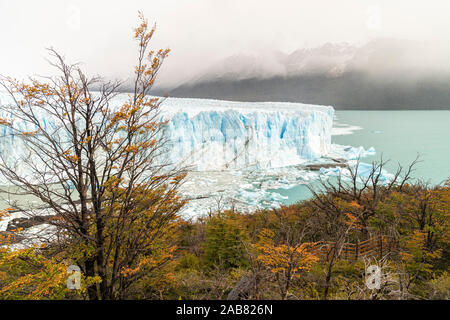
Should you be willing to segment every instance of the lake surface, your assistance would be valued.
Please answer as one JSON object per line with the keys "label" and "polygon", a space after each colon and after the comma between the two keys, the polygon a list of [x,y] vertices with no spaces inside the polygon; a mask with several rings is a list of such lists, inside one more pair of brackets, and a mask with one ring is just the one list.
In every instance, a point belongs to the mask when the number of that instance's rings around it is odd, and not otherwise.
{"label": "lake surface", "polygon": [[[421,162],[416,165],[412,177],[436,184],[441,183],[450,177],[450,111],[336,111],[334,123],[336,127],[356,126],[362,128],[346,135],[336,135],[332,136],[332,142],[336,144],[356,146],[362,146],[366,149],[373,146],[376,151],[376,155],[367,157],[361,160],[368,163],[379,161],[381,154],[385,160],[390,159],[390,163],[386,164],[386,170],[390,172],[394,171],[398,163],[405,167],[409,165],[419,153]],[[284,202],[289,204],[309,197],[310,193],[306,186],[300,185],[289,189],[276,189],[279,194],[290,198]]]}

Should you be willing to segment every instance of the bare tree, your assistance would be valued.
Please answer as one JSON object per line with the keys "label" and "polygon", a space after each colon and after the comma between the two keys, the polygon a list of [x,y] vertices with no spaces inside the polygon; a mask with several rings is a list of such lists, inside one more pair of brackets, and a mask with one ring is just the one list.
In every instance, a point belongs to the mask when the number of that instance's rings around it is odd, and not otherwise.
{"label": "bare tree", "polygon": [[390,195],[394,189],[401,191],[411,178],[411,175],[415,166],[419,161],[419,156],[405,169],[399,164],[395,172],[390,179],[386,180],[383,178],[385,165],[389,162],[381,158],[379,162],[373,162],[369,171],[362,176],[360,170],[360,159],[357,160],[355,166],[348,166],[349,177],[344,177],[340,173],[335,180],[320,180],[320,186],[317,190],[308,185],[309,189],[313,195],[313,202],[316,207],[329,215],[336,214],[343,214],[343,210],[336,204],[336,199],[341,199],[348,202],[355,202],[360,208],[357,215],[358,221],[362,228],[363,240],[370,238],[368,224],[369,219],[376,214],[377,206]]}
{"label": "bare tree", "polygon": [[392,177],[387,181],[383,179],[383,170],[387,162],[381,158],[380,162],[373,162],[370,170],[365,174],[361,176],[360,167],[360,160],[358,159],[354,167],[348,166],[349,177],[339,174],[335,180],[320,180],[320,186],[317,190],[310,186],[309,189],[313,195],[311,202],[314,212],[312,219],[315,229],[321,229],[320,233],[330,242],[323,248],[326,253],[326,260],[325,281],[323,298],[327,300],[334,266],[340,257],[344,246],[352,236],[359,241],[367,240],[370,236],[369,219],[375,215],[379,204],[389,196],[394,189],[402,190],[410,179],[413,168],[418,161],[417,157],[405,170],[400,164]]}

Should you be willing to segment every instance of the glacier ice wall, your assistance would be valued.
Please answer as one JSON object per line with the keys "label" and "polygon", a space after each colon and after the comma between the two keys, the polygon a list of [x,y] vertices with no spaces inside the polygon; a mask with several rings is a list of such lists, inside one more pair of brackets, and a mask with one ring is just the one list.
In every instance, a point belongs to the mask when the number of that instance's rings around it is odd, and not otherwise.
{"label": "glacier ice wall", "polygon": [[259,168],[271,168],[297,164],[319,158],[327,154],[331,146],[331,133],[334,111],[333,107],[307,105],[296,103],[279,103],[271,102],[261,103],[235,102],[200,99],[186,99],[172,98],[165,101],[163,105],[163,117],[169,120],[167,133],[172,145],[170,157],[173,162],[189,165],[198,170],[213,170]]}
{"label": "glacier ice wall", "polygon": [[[256,168],[273,168],[298,164],[316,159],[327,154],[331,147],[331,133],[334,111],[333,107],[308,105],[296,103],[267,102],[263,103],[235,102],[202,99],[168,98],[162,104],[161,120],[168,120],[165,133],[169,141],[170,148],[166,155],[171,163],[177,164],[181,163],[199,171]],[[18,157],[25,151],[8,127],[3,126],[0,130],[0,152],[14,158]],[[127,94],[121,94],[113,100],[113,105],[121,105],[127,98]],[[49,128],[53,128],[52,117],[41,116]],[[0,93],[0,101],[6,102],[8,98]],[[14,126],[26,126],[15,119]],[[1,113],[1,117],[8,118],[8,114]],[[32,131],[36,128],[26,128],[27,131]]]}

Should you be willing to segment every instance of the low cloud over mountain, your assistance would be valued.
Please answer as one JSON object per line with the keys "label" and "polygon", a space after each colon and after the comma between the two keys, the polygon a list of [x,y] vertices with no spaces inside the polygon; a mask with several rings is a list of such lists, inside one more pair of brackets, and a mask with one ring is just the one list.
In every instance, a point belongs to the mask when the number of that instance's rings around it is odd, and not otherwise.
{"label": "low cloud over mountain", "polygon": [[377,39],[359,47],[346,44],[326,44],[317,48],[297,50],[290,54],[279,52],[272,52],[264,54],[241,54],[232,56],[223,60],[176,86],[159,89],[157,93],[168,92],[170,96],[182,97],[207,98],[242,101],[288,101],[327,105],[331,105],[339,109],[450,109],[450,69],[447,59],[449,53],[447,48],[438,48],[421,43],[388,39]]}

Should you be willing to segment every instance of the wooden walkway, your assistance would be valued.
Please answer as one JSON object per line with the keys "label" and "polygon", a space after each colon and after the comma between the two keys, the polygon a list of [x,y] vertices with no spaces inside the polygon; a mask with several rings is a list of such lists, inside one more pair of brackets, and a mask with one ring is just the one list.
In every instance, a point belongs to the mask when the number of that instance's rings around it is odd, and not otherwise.
{"label": "wooden walkway", "polygon": [[[391,237],[383,235],[379,235],[362,242],[350,243],[345,243],[340,254],[339,259],[350,260],[355,260],[367,258],[381,258],[387,254],[397,252],[398,247],[398,243]],[[331,252],[334,246],[334,242],[321,241],[315,244],[312,251],[317,255],[321,257],[327,257]]]}

